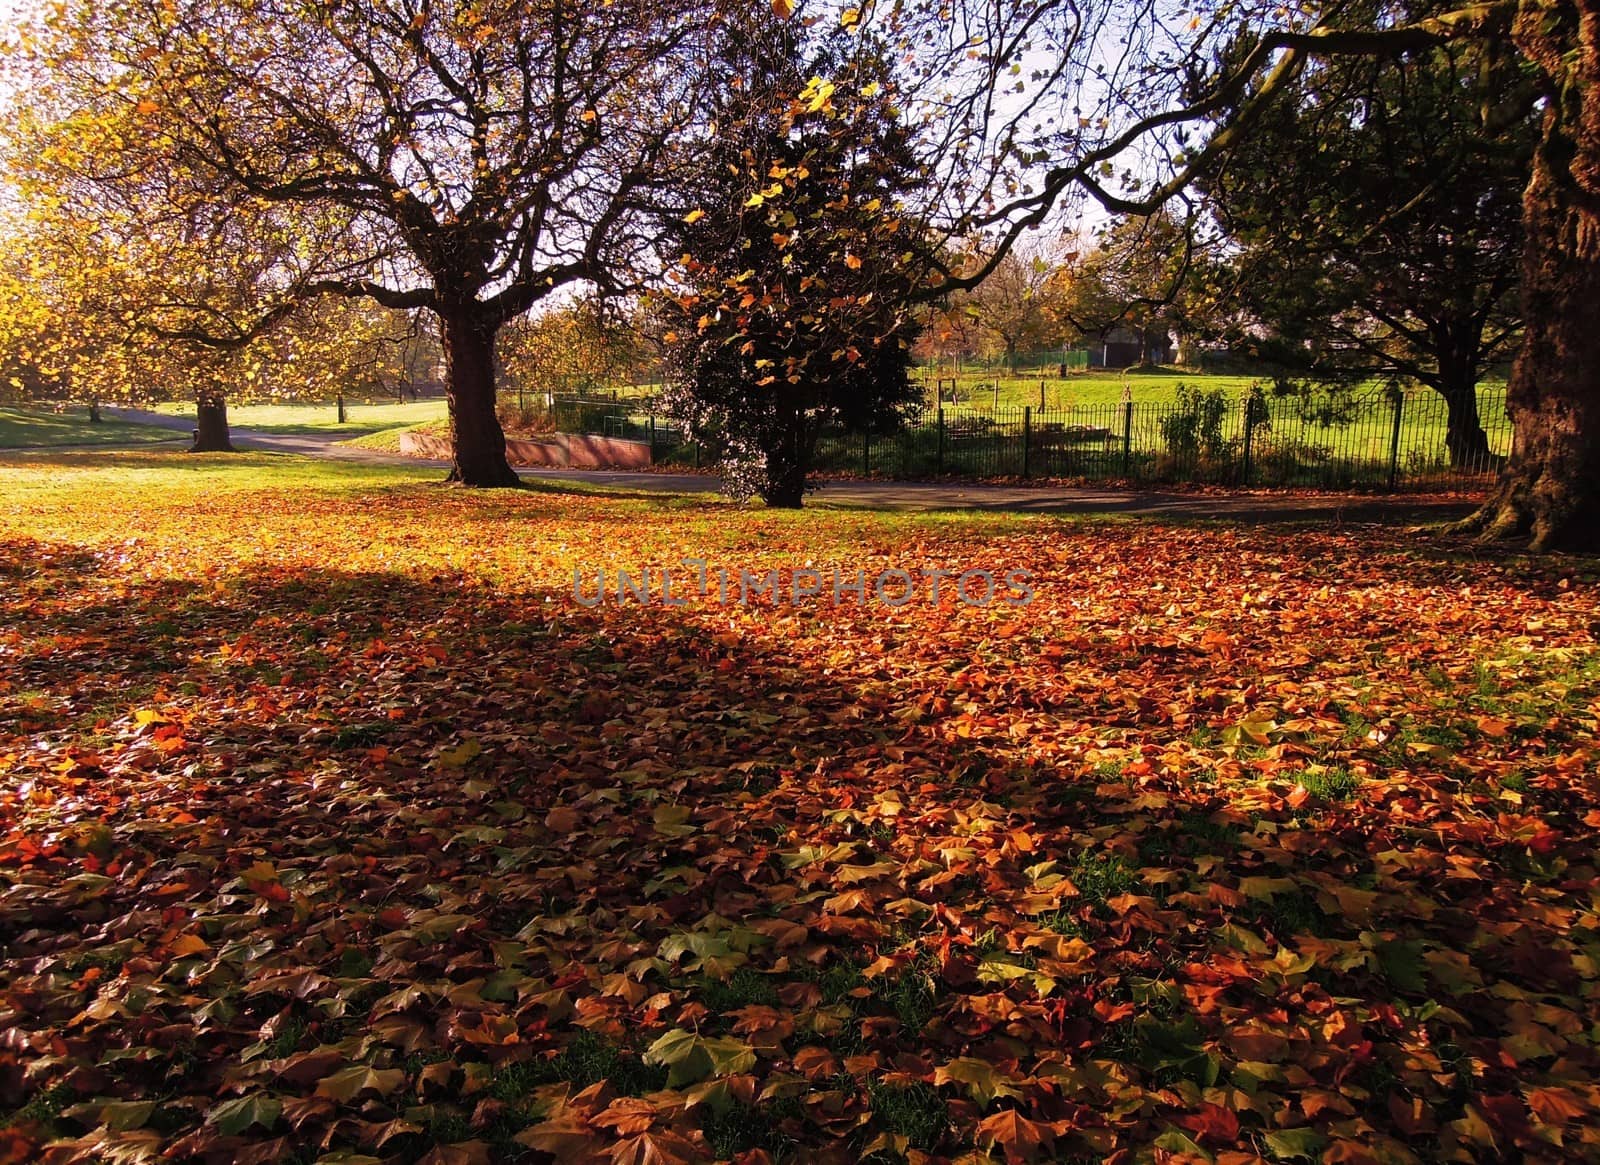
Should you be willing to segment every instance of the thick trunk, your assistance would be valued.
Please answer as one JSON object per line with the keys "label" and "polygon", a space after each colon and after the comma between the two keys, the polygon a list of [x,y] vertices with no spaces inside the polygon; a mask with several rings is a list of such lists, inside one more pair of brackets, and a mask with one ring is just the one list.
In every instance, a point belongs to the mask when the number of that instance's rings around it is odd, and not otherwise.
{"label": "thick trunk", "polygon": [[785,412],[782,419],[782,429],[777,438],[766,450],[765,484],[760,494],[765,502],[771,508],[798,509],[803,507],[809,469],[815,444],[815,435],[799,410]]}
{"label": "thick trunk", "polygon": [[489,488],[515,488],[522,484],[506,458],[504,434],[496,415],[494,360],[495,327],[487,326],[471,310],[440,313],[447,370],[447,399],[453,451],[452,467],[448,480],[472,487]]}
{"label": "thick trunk", "polygon": [[794,474],[790,473],[775,481],[769,478],[769,485],[763,493],[763,499],[768,507],[780,509],[803,509],[805,486],[804,474]]}
{"label": "thick trunk", "polygon": [[236,452],[231,443],[227,415],[225,395],[219,392],[207,392],[200,395],[197,400],[196,426],[193,443],[189,451],[195,453],[220,452]]}
{"label": "thick trunk", "polygon": [[1494,497],[1460,528],[1487,538],[1525,538],[1533,549],[1600,549],[1600,327],[1595,326],[1595,305],[1600,303],[1600,22],[1590,0],[1577,4],[1522,4],[1515,29],[1516,44],[1544,73],[1550,85],[1543,135],[1524,200],[1523,304],[1524,338],[1508,384],[1507,402],[1514,428],[1511,458]]}
{"label": "thick trunk", "polygon": [[1446,446],[1452,468],[1469,473],[1486,473],[1500,468],[1502,460],[1493,453],[1482,425],[1477,402],[1476,368],[1470,365],[1459,367],[1442,365],[1439,391],[1446,404]]}

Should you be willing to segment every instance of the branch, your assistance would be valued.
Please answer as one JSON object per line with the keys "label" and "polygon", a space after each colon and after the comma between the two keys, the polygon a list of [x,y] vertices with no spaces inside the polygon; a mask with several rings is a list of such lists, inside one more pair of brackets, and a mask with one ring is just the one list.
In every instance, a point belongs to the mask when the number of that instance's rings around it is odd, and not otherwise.
{"label": "branch", "polygon": [[[1334,56],[1389,56],[1424,50],[1455,40],[1507,31],[1517,9],[1510,0],[1493,0],[1396,28],[1379,30],[1315,28],[1307,32],[1276,31],[1260,38],[1238,67],[1202,98],[1183,107],[1141,118],[1105,144],[1085,154],[1070,166],[1049,170],[1039,194],[1019,198],[977,220],[977,228],[1007,223],[992,259],[976,272],[940,283],[931,295],[974,287],[990,274],[1026,230],[1040,225],[1068,186],[1079,185],[1107,209],[1126,214],[1150,215],[1186,188],[1236,146],[1274,98],[1294,81],[1310,58]],[[1132,148],[1141,139],[1165,128],[1203,119],[1242,102],[1232,119],[1167,181],[1141,198],[1122,197],[1107,191],[1090,176],[1094,170]],[[1266,69],[1265,75],[1252,92],[1251,83]]]}

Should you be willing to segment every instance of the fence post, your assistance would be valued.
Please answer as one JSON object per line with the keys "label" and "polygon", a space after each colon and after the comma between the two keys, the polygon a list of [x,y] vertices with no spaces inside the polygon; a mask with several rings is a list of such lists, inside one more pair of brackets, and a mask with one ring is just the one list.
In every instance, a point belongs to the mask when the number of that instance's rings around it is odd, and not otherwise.
{"label": "fence post", "polygon": [[1133,414],[1133,402],[1125,396],[1123,405],[1124,415],[1123,448],[1123,461],[1122,474],[1124,478],[1131,477],[1131,445]]}
{"label": "fence post", "polygon": [[863,433],[863,476],[870,476],[870,428],[864,428]]}
{"label": "fence post", "polygon": [[1391,457],[1388,484],[1388,491],[1393,492],[1397,491],[1404,396],[1403,391],[1395,396],[1391,449]]}
{"label": "fence post", "polygon": [[1241,484],[1245,486],[1250,485],[1255,405],[1253,396],[1247,395],[1245,399],[1244,420],[1243,457]]}
{"label": "fence post", "polygon": [[1031,419],[1032,408],[1025,405],[1023,419],[1022,476],[1027,479],[1030,475]]}
{"label": "fence post", "polygon": [[941,474],[944,472],[946,431],[944,410],[942,406],[937,409],[937,472]]}
{"label": "fence post", "polygon": [[657,450],[656,431],[656,426],[654,414],[649,414],[649,444],[651,459],[654,462]]}

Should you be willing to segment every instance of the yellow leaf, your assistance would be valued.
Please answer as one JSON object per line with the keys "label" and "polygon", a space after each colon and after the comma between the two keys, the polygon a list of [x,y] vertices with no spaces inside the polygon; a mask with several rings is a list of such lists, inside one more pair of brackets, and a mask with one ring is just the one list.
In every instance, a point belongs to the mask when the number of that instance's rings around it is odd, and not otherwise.
{"label": "yellow leaf", "polygon": [[862,265],[862,260],[857,255],[848,255],[845,259],[846,266],[851,269],[860,269]]}
{"label": "yellow leaf", "polygon": [[684,217],[682,221],[686,224],[692,224],[699,221],[705,217],[705,212],[701,209],[697,208]]}
{"label": "yellow leaf", "polygon": [[439,762],[448,768],[461,768],[482,752],[482,745],[477,739],[467,739],[455,747],[442,750],[438,756]]}
{"label": "yellow leaf", "polygon": [[278,878],[278,873],[272,864],[262,860],[258,860],[241,872],[241,878],[248,884],[253,886],[274,883]]}
{"label": "yellow leaf", "polygon": [[208,953],[211,949],[205,941],[196,935],[192,934],[184,934],[170,944],[169,951],[176,956],[188,956]]}

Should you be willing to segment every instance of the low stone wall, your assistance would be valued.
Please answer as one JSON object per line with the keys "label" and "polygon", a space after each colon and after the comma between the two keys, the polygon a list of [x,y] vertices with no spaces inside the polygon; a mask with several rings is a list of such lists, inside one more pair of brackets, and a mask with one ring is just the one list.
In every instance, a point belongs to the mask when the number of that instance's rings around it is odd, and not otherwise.
{"label": "low stone wall", "polygon": [[[652,465],[651,449],[648,443],[589,435],[554,433],[539,439],[506,439],[507,458],[514,466],[619,469],[643,469]],[[407,456],[448,461],[452,457],[449,439],[434,434],[407,432],[400,435],[400,452]]]}

